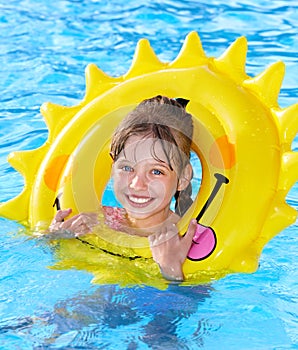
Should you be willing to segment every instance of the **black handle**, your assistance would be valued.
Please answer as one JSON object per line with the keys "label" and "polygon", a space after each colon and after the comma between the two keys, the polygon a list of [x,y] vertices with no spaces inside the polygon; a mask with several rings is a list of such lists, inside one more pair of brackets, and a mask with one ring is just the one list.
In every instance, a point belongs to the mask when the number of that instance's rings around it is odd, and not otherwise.
{"label": "black handle", "polygon": [[217,181],[210,195],[200,212],[196,218],[197,222],[199,223],[200,220],[211,203],[214,199],[220,188],[222,184],[227,184],[229,183],[229,179],[223,175],[218,173],[215,173],[214,175],[217,180]]}

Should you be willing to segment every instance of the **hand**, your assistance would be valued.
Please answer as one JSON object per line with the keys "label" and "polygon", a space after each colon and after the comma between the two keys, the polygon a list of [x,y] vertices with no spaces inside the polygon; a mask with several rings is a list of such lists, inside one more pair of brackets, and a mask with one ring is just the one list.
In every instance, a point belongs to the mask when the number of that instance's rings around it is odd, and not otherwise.
{"label": "hand", "polygon": [[169,224],[164,226],[159,233],[150,235],[149,238],[150,246],[154,260],[159,264],[161,271],[164,277],[170,280],[182,281],[184,277],[182,270],[182,266],[187,256],[189,250],[191,246],[193,237],[195,233],[197,224],[194,218],[190,223],[186,234],[182,237],[179,235],[178,230],[175,224]]}
{"label": "hand", "polygon": [[73,209],[67,209],[65,210],[58,210],[49,228],[51,233],[52,232],[64,230],[73,232],[76,237],[88,233],[93,230],[91,229],[98,224],[97,213],[81,213],[74,216],[64,221],[71,213]]}

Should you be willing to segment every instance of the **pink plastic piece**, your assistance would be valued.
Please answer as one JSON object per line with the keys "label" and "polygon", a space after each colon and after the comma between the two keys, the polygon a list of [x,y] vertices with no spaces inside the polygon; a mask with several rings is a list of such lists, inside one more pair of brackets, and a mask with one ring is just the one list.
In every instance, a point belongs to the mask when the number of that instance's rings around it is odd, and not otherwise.
{"label": "pink plastic piece", "polygon": [[197,224],[197,229],[195,234],[193,238],[193,242],[187,256],[190,260],[202,260],[208,257],[212,253],[215,248],[216,244],[216,237],[215,233],[212,228],[204,226],[200,224]]}

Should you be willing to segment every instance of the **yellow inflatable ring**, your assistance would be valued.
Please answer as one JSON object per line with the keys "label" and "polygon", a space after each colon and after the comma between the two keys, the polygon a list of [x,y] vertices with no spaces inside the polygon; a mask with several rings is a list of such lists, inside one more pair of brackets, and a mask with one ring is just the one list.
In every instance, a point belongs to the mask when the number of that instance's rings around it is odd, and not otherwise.
{"label": "yellow inflatable ring", "polygon": [[[241,37],[232,44],[220,58],[212,58],[205,55],[197,32],[190,32],[177,58],[169,63],[160,62],[147,40],[143,39],[138,44],[131,68],[124,76],[113,78],[108,76],[91,63],[86,69],[86,94],[79,106],[65,107],[49,103],[44,104],[41,109],[49,130],[48,140],[41,148],[31,151],[15,152],[10,155],[9,161],[25,178],[25,188],[19,196],[6,203],[1,203],[0,214],[8,218],[20,221],[32,227],[46,227],[55,214],[54,199],[60,196],[60,205],[64,208],[72,207],[77,212],[98,210],[110,173],[111,161],[108,153],[112,132],[123,116],[142,100],[159,94],[188,99],[187,109],[194,117],[195,131],[193,147],[201,162],[203,175],[201,187],[193,205],[179,223],[181,235],[185,232],[191,218],[199,216],[201,241],[195,242],[204,245],[202,237],[206,234],[211,245],[204,254],[190,253],[183,267],[186,277],[205,274],[218,277],[230,272],[252,272],[257,269],[259,256],[265,244],[279,232],[296,220],[297,212],[285,202],[286,195],[298,178],[298,155],[290,149],[298,128],[298,104],[284,109],[280,108],[277,101],[284,74],[284,64],[278,61],[256,77],[249,77],[245,71],[247,44],[245,37]],[[103,249],[110,250],[116,255],[135,257],[150,257],[147,239],[133,237],[120,233],[114,234],[104,230],[97,240],[86,238],[86,242],[100,248],[103,243]],[[104,241],[108,241],[109,249]]]}

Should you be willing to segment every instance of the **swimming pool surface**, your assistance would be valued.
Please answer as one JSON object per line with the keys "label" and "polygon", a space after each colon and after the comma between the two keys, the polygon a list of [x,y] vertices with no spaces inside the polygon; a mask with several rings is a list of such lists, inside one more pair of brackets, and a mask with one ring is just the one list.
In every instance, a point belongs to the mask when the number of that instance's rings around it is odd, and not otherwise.
{"label": "swimming pool surface", "polygon": [[[55,261],[53,247],[42,240],[29,238],[17,223],[1,218],[0,257],[0,349],[231,349],[298,349],[298,261],[297,256],[298,230],[297,223],[283,231],[265,246],[258,271],[253,274],[233,274],[206,286],[181,287],[173,285],[164,291],[147,286],[121,287],[117,285],[97,285],[91,283],[92,275],[75,269],[57,270],[49,268]],[[143,0],[112,1],[60,0],[51,2],[44,0],[0,1],[0,87],[0,201],[5,201],[19,193],[23,186],[22,176],[12,169],[6,161],[8,153],[17,150],[33,149],[43,144],[47,138],[47,129],[39,111],[40,105],[46,101],[71,106],[82,100],[85,90],[84,70],[87,64],[94,63],[111,76],[123,75],[129,68],[137,41],[145,36],[161,60],[170,61],[176,57],[187,34],[194,30],[199,33],[205,51],[208,55],[218,57],[238,36],[245,35],[248,40],[247,74],[255,76],[272,63],[282,59],[286,64],[287,69],[279,100],[280,106],[285,107],[297,102],[298,88],[298,5],[296,1],[276,0],[203,1]],[[298,209],[298,188],[297,183],[286,198],[291,205]],[[298,151],[298,137],[291,148]]]}

